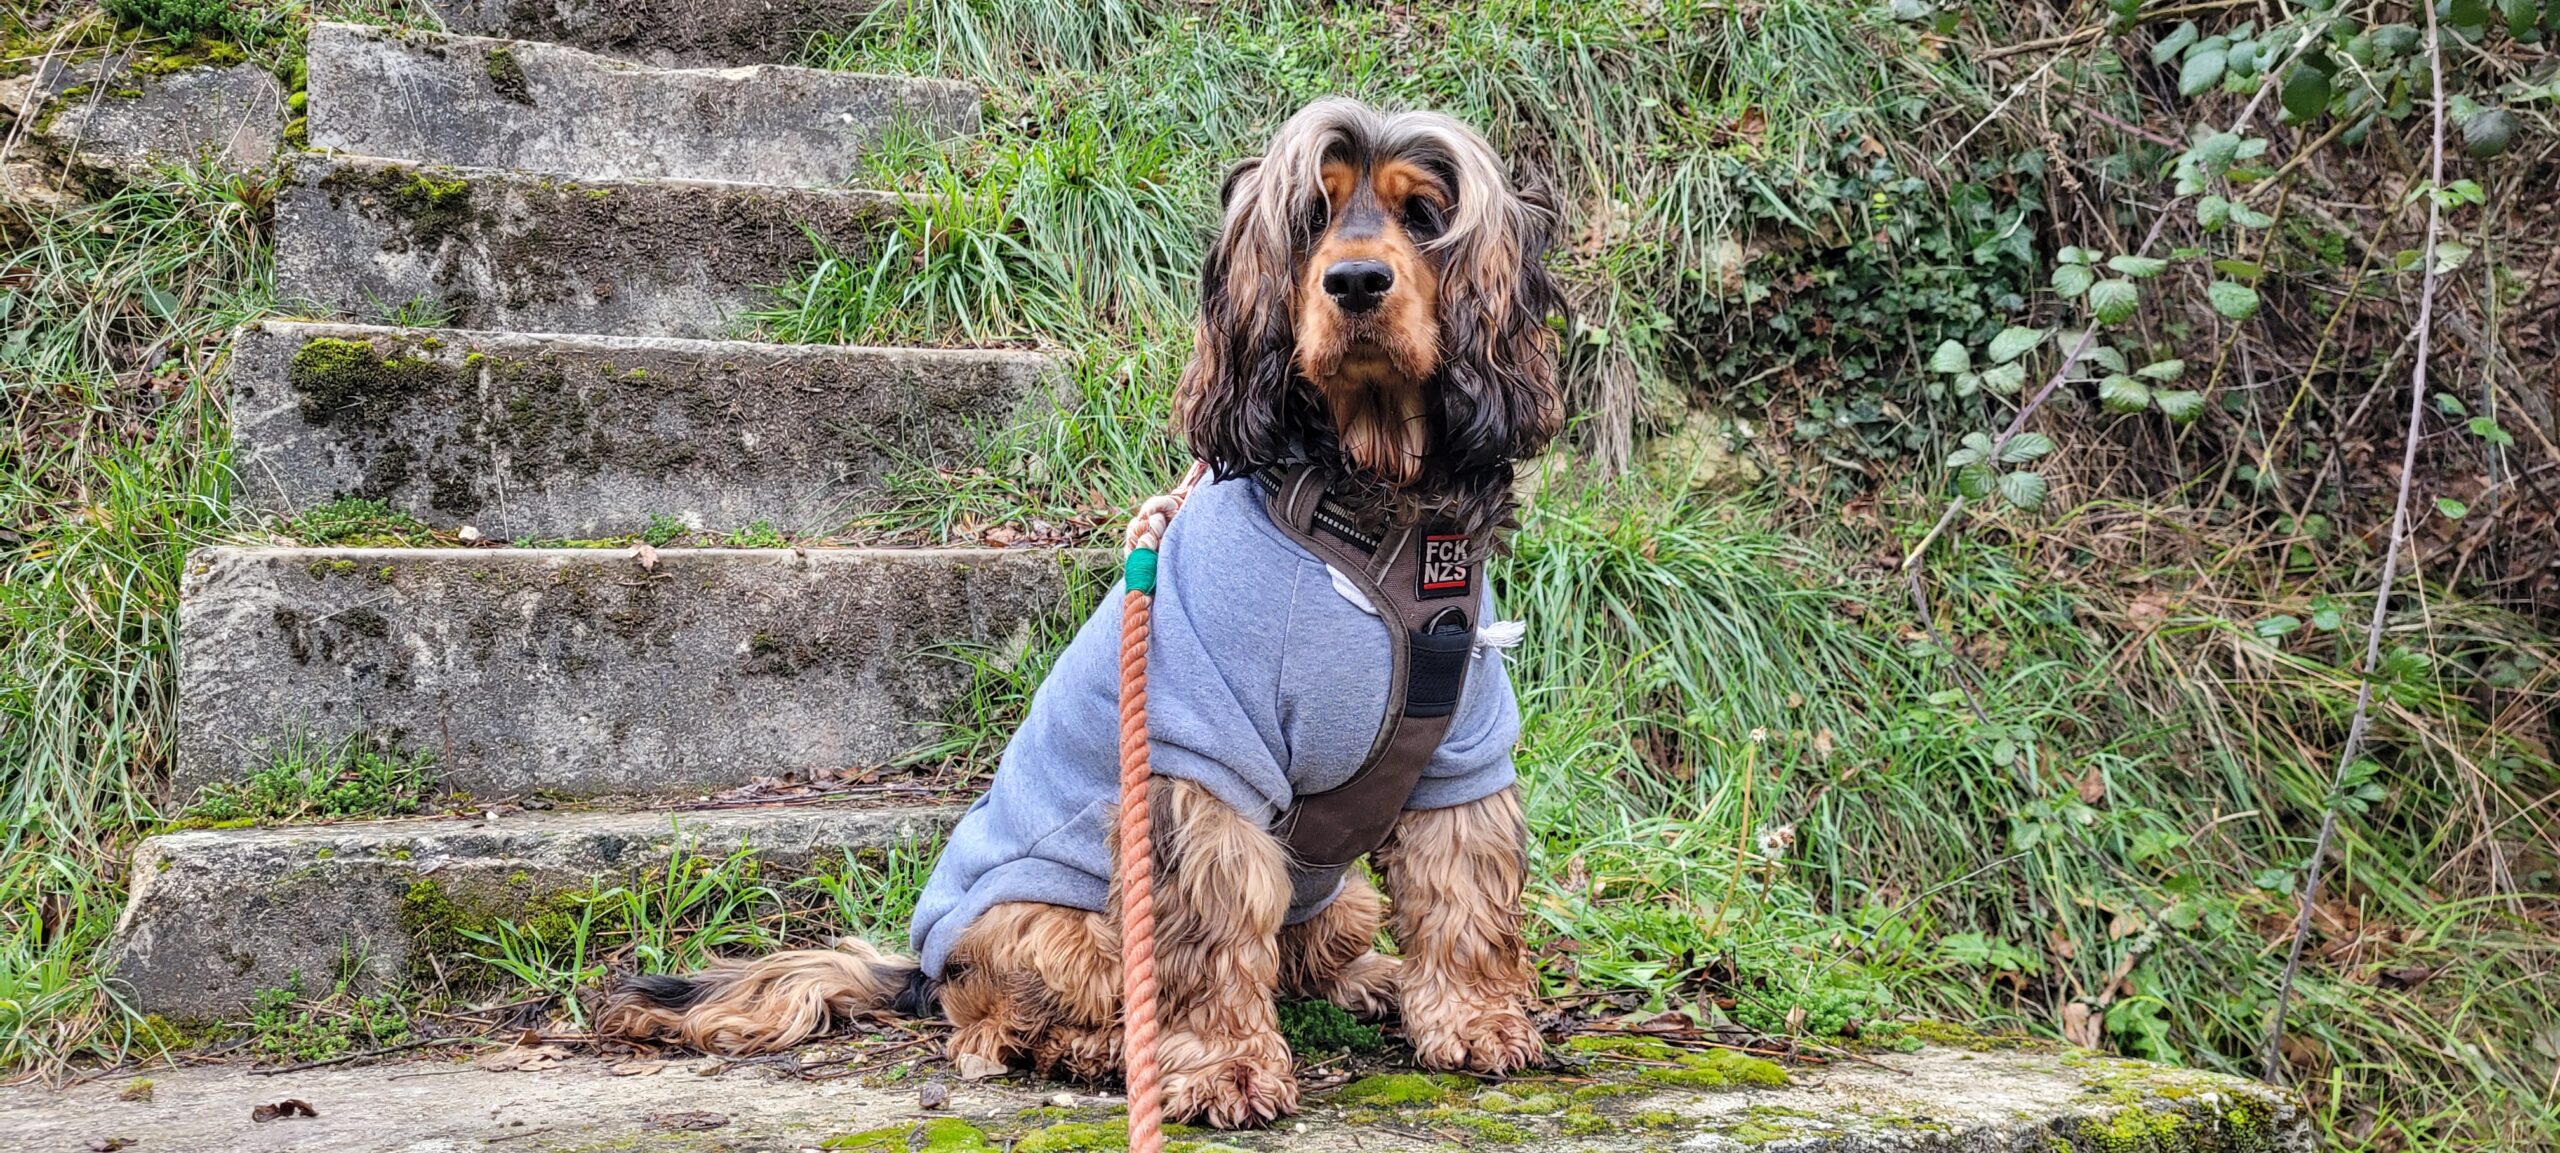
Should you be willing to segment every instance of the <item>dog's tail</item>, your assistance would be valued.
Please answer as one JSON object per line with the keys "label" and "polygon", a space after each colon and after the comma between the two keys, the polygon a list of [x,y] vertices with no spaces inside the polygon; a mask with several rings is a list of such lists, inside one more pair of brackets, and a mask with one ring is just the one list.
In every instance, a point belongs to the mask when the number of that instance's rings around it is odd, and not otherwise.
{"label": "dog's tail", "polygon": [[847,939],[828,950],[792,950],[746,961],[724,962],[691,976],[637,975],[621,978],[609,993],[594,1027],[599,1035],[638,1041],[678,1042],[706,1052],[743,1057],[789,1049],[863,1013],[893,1008],[908,1015],[928,1012],[937,989],[914,960],[887,954],[859,940]]}

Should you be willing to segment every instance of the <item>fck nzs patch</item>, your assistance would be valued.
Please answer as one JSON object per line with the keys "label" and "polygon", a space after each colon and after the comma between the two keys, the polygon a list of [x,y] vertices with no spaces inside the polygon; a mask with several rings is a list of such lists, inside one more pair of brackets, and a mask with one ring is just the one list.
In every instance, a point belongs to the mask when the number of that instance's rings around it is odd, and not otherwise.
{"label": "fck nzs patch", "polygon": [[1461,596],[1468,593],[1471,581],[1468,562],[1469,539],[1465,534],[1425,535],[1418,573],[1417,599],[1426,600]]}

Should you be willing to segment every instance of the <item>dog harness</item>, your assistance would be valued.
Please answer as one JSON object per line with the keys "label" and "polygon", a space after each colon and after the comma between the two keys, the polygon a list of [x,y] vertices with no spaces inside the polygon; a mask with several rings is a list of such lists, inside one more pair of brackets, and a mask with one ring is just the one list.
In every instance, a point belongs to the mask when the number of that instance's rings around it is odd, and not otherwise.
{"label": "dog harness", "polygon": [[1384,843],[1446,735],[1463,691],[1478,624],[1472,613],[1481,602],[1482,551],[1473,538],[1446,525],[1389,526],[1380,536],[1362,532],[1355,517],[1329,500],[1320,474],[1303,466],[1287,471],[1267,470],[1259,476],[1273,524],[1354,584],[1386,626],[1393,655],[1388,697],[1378,732],[1363,763],[1342,785],[1296,798],[1275,824],[1274,833],[1292,852],[1293,907],[1322,901],[1337,889],[1348,866]]}

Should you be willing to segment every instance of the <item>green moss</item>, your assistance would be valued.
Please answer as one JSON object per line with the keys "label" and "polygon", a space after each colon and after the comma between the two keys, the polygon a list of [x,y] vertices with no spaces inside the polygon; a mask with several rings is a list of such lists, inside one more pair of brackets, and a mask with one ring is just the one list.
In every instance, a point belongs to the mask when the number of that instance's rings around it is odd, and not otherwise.
{"label": "green moss", "polygon": [[1673,1111],[1661,1109],[1636,1110],[1626,1116],[1627,1123],[1644,1128],[1662,1129],[1677,1127],[1685,1122],[1683,1115]]}
{"label": "green moss", "polygon": [[1683,1056],[1681,1051],[1657,1039],[1631,1036],[1600,1036],[1586,1035],[1569,1038],[1563,1046],[1567,1052],[1586,1054],[1629,1057],[1649,1060],[1674,1061]]}
{"label": "green moss", "polygon": [[371,341],[316,337],[297,350],[288,368],[288,381],[296,396],[298,413],[310,424],[385,430],[417,399],[449,392],[454,370],[430,359],[379,355]]}
{"label": "green moss", "polygon": [[1444,1108],[1426,1112],[1418,1119],[1428,1124],[1452,1127],[1468,1133],[1480,1141],[1498,1144],[1515,1144],[1526,1141],[1534,1135],[1531,1130],[1513,1122],[1461,1109]]}
{"label": "green moss", "polygon": [[1566,1136],[1594,1136],[1615,1131],[1619,1127],[1618,1122],[1586,1107],[1577,1107],[1563,1114],[1558,1120],[1559,1131]]}
{"label": "green moss", "polygon": [[1446,1103],[1457,1093],[1475,1088],[1475,1081],[1462,1075],[1398,1073],[1372,1075],[1346,1085],[1334,1094],[1334,1102],[1341,1105],[1395,1108]]}
{"label": "green moss", "polygon": [[1126,1122],[1091,1122],[1069,1121],[1052,1124],[1023,1136],[1013,1146],[1014,1153],[1096,1153],[1102,1151],[1127,1149],[1128,1143]]}
{"label": "green moss", "polygon": [[1539,1092],[1517,1095],[1498,1090],[1480,1093],[1475,1099],[1475,1106],[1485,1112],[1504,1115],[1543,1115],[1556,1113],[1565,1109],[1569,1102],[1561,1093]]}
{"label": "green moss", "polygon": [[2155,1112],[2137,1108],[2124,1108],[2103,1119],[2092,1118],[2082,1121],[2074,1135],[2078,1147],[2092,1153],[2164,1153],[2168,1150],[2186,1148],[2177,1139],[2187,1120],[2177,1112]]}
{"label": "green moss", "polygon": [[1375,1027],[1361,1022],[1340,1007],[1326,1001],[1290,1001],[1278,1005],[1279,1028],[1292,1051],[1302,1056],[1319,1056],[1342,1052],[1372,1053],[1384,1048],[1384,1035]]}
{"label": "green moss", "polygon": [[978,1153],[995,1149],[982,1130],[958,1118],[938,1118],[914,1124],[898,1124],[830,1138],[821,1143],[822,1149],[861,1150],[871,1153]]}
{"label": "green moss", "polygon": [[1573,1089],[1570,1095],[1576,1101],[1594,1101],[1648,1092],[1647,1086],[1632,1082],[1611,1081],[1579,1086]]}
{"label": "green moss", "polygon": [[488,49],[485,59],[485,71],[493,89],[505,99],[529,106],[534,104],[526,74],[521,64],[509,48],[501,46]]}
{"label": "green moss", "polygon": [[1681,1054],[1677,1068],[1651,1068],[1640,1072],[1639,1078],[1648,1083],[1686,1088],[1721,1089],[1756,1087],[1783,1087],[1790,1082],[1783,1068],[1772,1062],[1725,1050],[1714,1050],[1703,1054]]}

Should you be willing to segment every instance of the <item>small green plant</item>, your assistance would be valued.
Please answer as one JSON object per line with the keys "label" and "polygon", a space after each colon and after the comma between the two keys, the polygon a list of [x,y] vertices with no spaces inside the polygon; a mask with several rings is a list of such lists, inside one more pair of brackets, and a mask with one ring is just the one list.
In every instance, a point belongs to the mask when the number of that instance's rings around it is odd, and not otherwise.
{"label": "small green plant", "polygon": [[340,981],[326,998],[307,1002],[302,994],[300,973],[295,973],[284,987],[256,992],[246,1030],[251,1050],[263,1059],[281,1064],[328,1060],[353,1052],[397,1045],[411,1038],[411,1026],[406,1006],[395,994],[352,995],[348,981]]}
{"label": "small green plant", "polygon": [[285,534],[307,544],[376,548],[412,546],[432,541],[433,531],[415,517],[374,499],[343,497],[310,507],[284,525]]}
{"label": "small green plant", "polygon": [[270,763],[237,782],[219,782],[205,788],[183,814],[186,821],[218,824],[246,821],[261,823],[390,817],[417,813],[430,791],[431,753],[396,751],[361,735],[332,746],[318,746],[298,737],[276,753]]}
{"label": "small green plant", "polygon": [[729,534],[724,543],[727,547],[740,548],[769,549],[787,547],[790,543],[788,538],[777,530],[769,520],[757,519]]}
{"label": "small green plant", "polygon": [[641,540],[653,547],[666,547],[691,533],[693,528],[680,519],[663,513],[651,513],[646,525],[638,535]]}
{"label": "small green plant", "polygon": [[1384,1036],[1378,1028],[1360,1021],[1342,1008],[1326,1001],[1284,1001],[1278,1007],[1280,1031],[1293,1051],[1303,1057],[1319,1057],[1344,1052],[1375,1053],[1384,1047]]}
{"label": "small green plant", "polygon": [[425,294],[420,294],[395,304],[375,301],[375,309],[383,324],[399,327],[420,328],[443,328],[452,325],[456,313],[444,300]]}

